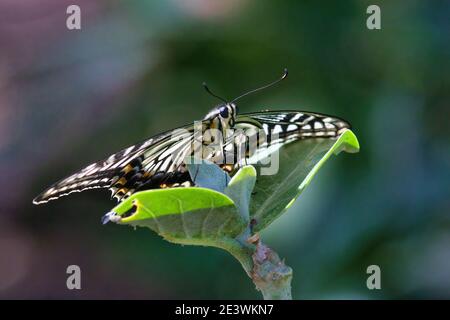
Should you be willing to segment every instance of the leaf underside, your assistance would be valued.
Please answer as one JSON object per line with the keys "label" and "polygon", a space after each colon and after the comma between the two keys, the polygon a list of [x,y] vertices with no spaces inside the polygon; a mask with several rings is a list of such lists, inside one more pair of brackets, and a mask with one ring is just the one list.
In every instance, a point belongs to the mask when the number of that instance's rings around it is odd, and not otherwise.
{"label": "leaf underside", "polygon": [[179,188],[156,190],[148,190],[134,194],[114,208],[113,212],[121,215],[135,207],[135,213],[128,217],[121,219],[120,224],[127,224],[133,226],[141,226],[150,228],[168,241],[185,244],[213,245],[227,237],[233,238],[241,233],[246,226],[245,221],[238,212],[232,200],[223,194],[209,189],[193,187],[191,188]]}
{"label": "leaf underside", "polygon": [[255,166],[257,170],[258,174],[250,207],[251,218],[255,219],[257,223],[254,227],[254,231],[259,231],[265,228],[291,206],[295,200],[308,185],[321,167],[329,158],[333,154],[337,154],[343,151],[353,153],[359,151],[359,143],[352,131],[347,130],[336,139],[306,139],[301,141],[288,144],[282,147],[279,152],[279,171],[274,175],[261,175],[260,165]]}

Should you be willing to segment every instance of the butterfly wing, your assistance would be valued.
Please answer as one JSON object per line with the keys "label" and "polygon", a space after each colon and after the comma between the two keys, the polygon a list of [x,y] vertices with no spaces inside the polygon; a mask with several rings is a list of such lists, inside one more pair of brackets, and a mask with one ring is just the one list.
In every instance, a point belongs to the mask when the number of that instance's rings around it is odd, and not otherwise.
{"label": "butterfly wing", "polygon": [[[44,203],[72,193],[97,188],[109,188],[116,199],[121,200],[139,190],[169,187],[175,184],[192,183],[185,167],[184,159],[190,155],[194,155],[196,147],[191,144],[196,140],[194,125],[188,125],[159,134],[143,142],[124,149],[101,161],[93,163],[68,177],[52,185],[33,200],[34,205]],[[278,147],[286,143],[301,139],[314,138],[335,138],[344,130],[351,127],[346,121],[331,116],[315,113],[296,111],[264,111],[239,115],[236,119],[235,129],[263,129],[266,136],[264,143],[258,146],[257,151],[263,157],[268,145]],[[203,145],[202,158],[217,162],[230,147],[234,160],[239,158],[235,153],[243,147],[247,149],[250,140],[248,136],[238,142],[235,135],[224,143],[224,150],[209,149]],[[201,132],[208,128],[209,122],[204,120],[201,124]],[[272,140],[272,133],[277,134],[277,139]],[[243,163],[239,162],[234,167],[238,167]]]}
{"label": "butterfly wing", "polygon": [[[236,159],[240,159],[235,166],[236,169],[244,164],[253,164],[268,156],[284,145],[291,142],[304,139],[322,138],[336,138],[345,130],[351,127],[349,123],[342,119],[324,114],[299,111],[285,110],[287,111],[264,111],[253,113],[241,114],[236,119],[235,129],[241,129],[246,133],[244,139],[237,139],[241,144],[234,142],[234,146],[226,145],[233,150],[244,150],[239,157],[235,152]],[[256,135],[256,139],[252,139],[252,135]],[[243,152],[246,158],[242,160]]]}
{"label": "butterfly wing", "polygon": [[[74,192],[79,192],[90,189],[99,188],[109,188],[113,196],[120,200],[128,196],[136,190],[140,189],[164,186],[171,183],[189,181],[189,175],[185,172],[183,161],[190,151],[194,128],[194,125],[187,125],[177,129],[168,131],[155,136],[143,142],[124,149],[101,161],[93,163],[64,179],[52,185],[33,200],[33,204],[40,204],[56,199]],[[205,121],[201,125],[206,126]]]}
{"label": "butterfly wing", "polygon": [[279,138],[284,140],[312,138],[329,138],[336,137],[346,129],[351,127],[349,123],[342,119],[336,117],[323,114],[299,111],[294,111],[289,110],[285,111],[263,111],[255,113],[251,113],[243,114],[237,117],[236,122],[236,126],[250,124],[263,129],[268,136],[269,133],[278,134]]}

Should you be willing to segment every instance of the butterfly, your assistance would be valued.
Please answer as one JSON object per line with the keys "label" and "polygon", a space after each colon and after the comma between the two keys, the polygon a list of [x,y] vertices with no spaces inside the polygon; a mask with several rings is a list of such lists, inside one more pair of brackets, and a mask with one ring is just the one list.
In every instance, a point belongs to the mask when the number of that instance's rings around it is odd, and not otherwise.
{"label": "butterfly", "polygon": [[98,188],[105,188],[111,190],[111,196],[120,202],[139,190],[194,186],[196,181],[189,174],[186,159],[193,156],[219,164],[223,170],[231,173],[248,162],[252,155],[257,154],[271,146],[279,146],[302,139],[323,138],[328,139],[337,138],[342,132],[351,127],[348,122],[339,118],[323,114],[293,110],[279,111],[264,111],[252,113],[239,114],[235,102],[244,96],[273,85],[287,77],[287,68],[282,77],[276,81],[262,87],[249,91],[229,102],[212,93],[204,83],[206,91],[223,102],[209,112],[203,120],[158,134],[140,143],[128,147],[100,161],[91,164],[50,186],[33,200],[33,204],[41,204],[75,192]]}

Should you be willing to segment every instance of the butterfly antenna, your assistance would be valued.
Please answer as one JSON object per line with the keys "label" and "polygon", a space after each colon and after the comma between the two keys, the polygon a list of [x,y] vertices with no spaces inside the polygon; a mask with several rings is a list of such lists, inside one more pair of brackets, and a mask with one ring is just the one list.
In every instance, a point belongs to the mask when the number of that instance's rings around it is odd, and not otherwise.
{"label": "butterfly antenna", "polygon": [[206,83],[207,82],[203,82],[203,84],[202,84],[206,91],[212,96],[224,102],[225,103],[229,103],[226,100],[219,96],[213,93],[209,88]]}
{"label": "butterfly antenna", "polygon": [[280,78],[275,81],[263,86],[249,91],[239,96],[231,101],[231,103],[233,103],[239,99],[243,97],[256,92],[270,87],[285,79],[288,75],[288,71],[287,68],[285,68],[283,74]]}

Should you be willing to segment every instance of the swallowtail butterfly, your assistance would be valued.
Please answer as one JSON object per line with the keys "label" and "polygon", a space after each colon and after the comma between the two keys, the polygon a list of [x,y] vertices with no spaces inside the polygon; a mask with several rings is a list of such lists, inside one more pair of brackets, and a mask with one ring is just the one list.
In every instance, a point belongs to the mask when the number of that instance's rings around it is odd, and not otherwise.
{"label": "swallowtail butterfly", "polygon": [[[201,122],[184,126],[177,129],[167,131],[124,149],[103,160],[93,163],[52,185],[33,200],[34,205],[44,203],[72,193],[97,188],[108,188],[119,202],[134,193],[141,190],[194,185],[186,166],[186,158],[193,155],[199,155],[195,142],[202,141],[196,145],[201,147],[201,158],[217,163],[225,170],[230,172],[237,169],[243,164],[235,154],[240,150],[244,150],[245,156],[249,157],[248,151],[253,137],[257,139],[257,151],[271,145],[281,145],[301,139],[324,138],[335,138],[346,129],[350,127],[349,123],[339,118],[317,113],[298,111],[263,111],[254,113],[238,114],[235,101],[248,94],[268,87],[284,79],[287,75],[286,68],[283,76],[276,81],[260,88],[248,92],[229,102],[217,96],[204,84],[206,90],[212,95],[222,100],[221,104],[209,112]],[[235,161],[231,163],[222,161],[226,153],[232,153]],[[221,133],[220,137],[208,132],[213,131]],[[200,134],[202,139],[197,141],[196,132]],[[277,139],[271,139],[273,133]]]}

